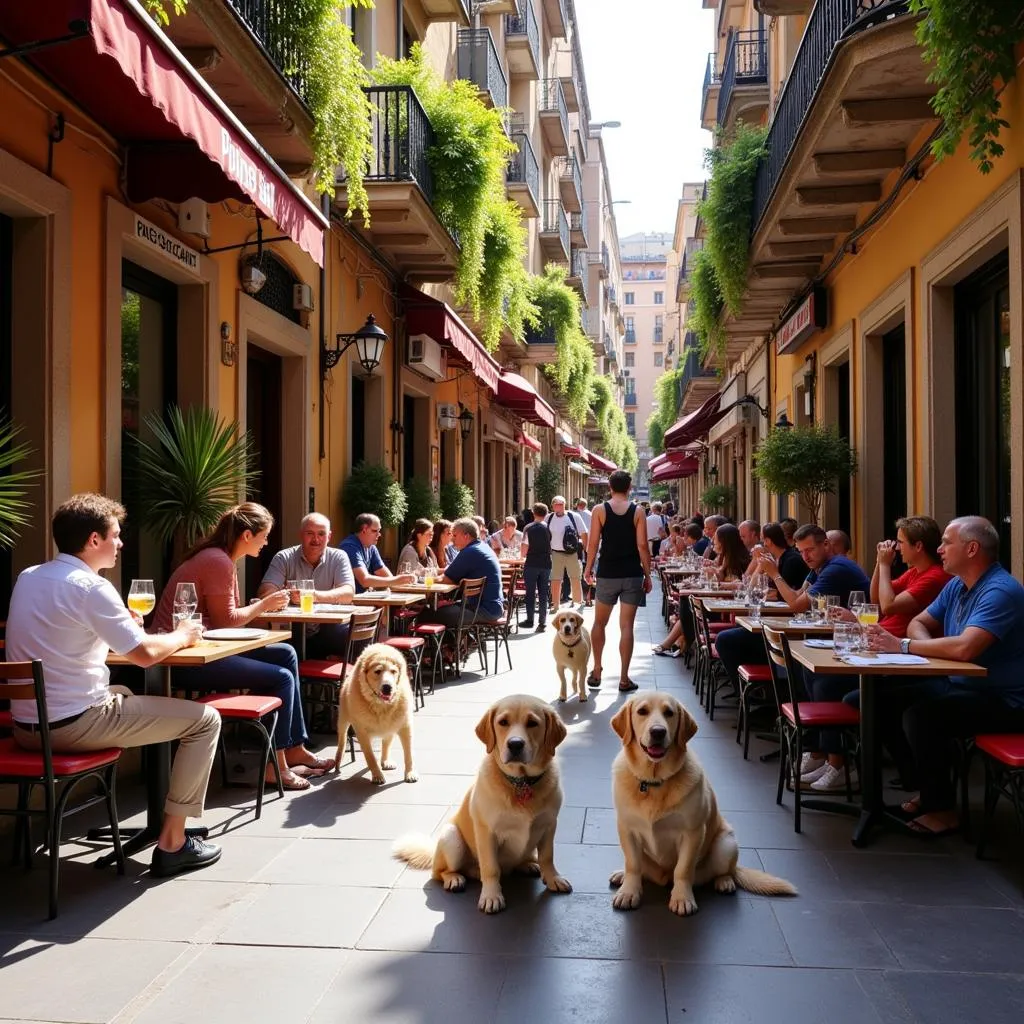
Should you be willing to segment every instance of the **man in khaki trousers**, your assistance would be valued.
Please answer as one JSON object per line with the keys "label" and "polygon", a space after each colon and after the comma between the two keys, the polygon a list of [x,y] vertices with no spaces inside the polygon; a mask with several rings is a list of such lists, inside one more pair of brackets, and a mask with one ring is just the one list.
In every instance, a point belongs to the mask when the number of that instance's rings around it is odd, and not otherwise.
{"label": "man in khaki trousers", "polygon": [[[200,638],[201,624],[190,620],[173,633],[148,635],[100,571],[114,566],[121,547],[120,524],[126,512],[119,503],[98,494],[78,494],[62,504],[53,515],[52,532],[59,554],[51,561],[22,571],[12,593],[6,635],[8,661],[42,660],[52,749],[60,753],[88,752],[111,747],[130,747],[181,740],[172,768],[163,824],[152,859],[152,874],[165,877],[208,866],[221,858],[219,846],[185,834],[185,818],[201,816],[220,729],[220,718],[215,710],[195,702],[156,696],[136,696],[120,687],[111,688],[106,660],[109,649],[125,656],[132,664],[146,669]],[[27,750],[39,750],[41,740],[34,701],[12,701],[15,741]]]}

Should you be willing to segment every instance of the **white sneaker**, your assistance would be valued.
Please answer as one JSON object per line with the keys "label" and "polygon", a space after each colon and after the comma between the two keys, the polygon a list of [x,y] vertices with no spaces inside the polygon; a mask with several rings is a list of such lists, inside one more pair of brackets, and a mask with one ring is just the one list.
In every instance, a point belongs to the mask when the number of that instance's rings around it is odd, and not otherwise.
{"label": "white sneaker", "polygon": [[579,614],[583,614],[585,608],[585,604],[581,601],[577,606],[576,610]]}
{"label": "white sneaker", "polygon": [[800,776],[800,784],[802,789],[807,789],[820,778],[825,774],[825,770],[830,767],[826,761],[821,764],[816,768]]}
{"label": "white sneaker", "polygon": [[[818,779],[810,785],[810,789],[815,792],[838,793],[845,793],[846,788],[845,771],[828,763],[825,770]],[[856,769],[850,768],[850,779],[851,789],[857,789],[859,785]]]}
{"label": "white sneaker", "polygon": [[826,763],[825,757],[820,757],[805,751],[802,755],[799,774],[801,779],[806,775],[819,769]]}

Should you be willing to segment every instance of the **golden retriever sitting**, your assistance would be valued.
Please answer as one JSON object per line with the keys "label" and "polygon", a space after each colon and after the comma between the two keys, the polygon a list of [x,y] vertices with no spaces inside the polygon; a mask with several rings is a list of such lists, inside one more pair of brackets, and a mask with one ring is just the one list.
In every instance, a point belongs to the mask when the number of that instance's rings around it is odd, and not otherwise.
{"label": "golden retriever sitting", "polygon": [[463,891],[467,876],[481,879],[482,887],[477,907],[486,913],[496,913],[506,906],[500,883],[501,874],[516,871],[541,877],[550,892],[571,893],[571,884],[557,872],[553,858],[557,816],[563,800],[554,752],[566,735],[566,727],[547,705],[530,696],[514,695],[492,704],[476,727],[476,732],[488,752],[456,815],[445,825],[435,843],[426,837],[406,837],[395,842],[393,854],[418,869],[432,868],[432,877],[450,891]]}
{"label": "golden retriever sitting", "polygon": [[632,909],[640,905],[643,878],[659,885],[671,885],[669,908],[681,916],[697,912],[693,886],[713,882],[718,892],[734,892],[737,887],[763,895],[796,895],[796,889],[788,881],[737,864],[738,844],[733,830],[719,813],[714,792],[696,756],[686,746],[697,730],[697,723],[680,702],[663,692],[645,691],[634,694],[610,721],[623,746],[612,766],[613,792],[619,838],[626,870],[612,874],[610,884],[619,888],[612,902],[616,909]]}
{"label": "golden retriever sitting", "polygon": [[[384,644],[374,644],[363,650],[341,688],[338,717],[338,747],[336,757],[336,772],[340,766],[349,726],[353,729],[367,763],[374,784],[382,785],[387,781],[382,770],[392,770],[397,766],[389,761],[389,750],[395,734],[399,736],[403,750],[406,782],[413,783],[419,780],[413,766],[412,741],[412,721],[413,699],[405,658],[400,652]],[[375,737],[381,737],[381,763],[377,762],[370,742]]]}
{"label": "golden retriever sitting", "polygon": [[584,618],[573,610],[564,610],[559,612],[551,619],[555,633],[553,644],[553,653],[560,682],[560,691],[558,700],[564,702],[567,698],[566,670],[568,670],[572,688],[578,696],[580,702],[586,702],[588,698],[586,686],[587,669],[591,653],[591,641],[589,632],[584,625]]}

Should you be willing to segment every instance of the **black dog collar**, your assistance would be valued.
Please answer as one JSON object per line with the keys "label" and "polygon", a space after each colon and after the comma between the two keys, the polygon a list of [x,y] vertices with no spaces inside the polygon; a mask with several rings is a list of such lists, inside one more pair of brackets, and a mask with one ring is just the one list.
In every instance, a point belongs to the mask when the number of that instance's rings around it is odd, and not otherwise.
{"label": "black dog collar", "polygon": [[663,786],[664,780],[657,780],[639,779],[639,788],[641,793],[646,793],[649,789]]}

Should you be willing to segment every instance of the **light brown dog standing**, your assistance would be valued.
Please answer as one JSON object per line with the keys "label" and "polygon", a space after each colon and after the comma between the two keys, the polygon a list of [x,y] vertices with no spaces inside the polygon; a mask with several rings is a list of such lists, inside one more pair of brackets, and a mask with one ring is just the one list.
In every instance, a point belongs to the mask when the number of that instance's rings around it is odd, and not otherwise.
{"label": "light brown dog standing", "polygon": [[664,692],[642,691],[631,696],[610,723],[623,745],[612,766],[613,792],[619,838],[624,856],[624,871],[614,872],[609,883],[619,888],[612,901],[615,909],[632,909],[640,905],[644,878],[658,885],[671,885],[669,908],[678,915],[690,915],[698,909],[692,888],[712,881],[719,892],[734,892],[737,887],[763,895],[797,895],[791,883],[758,870],[738,866],[738,844],[732,827],[720,816],[715,795],[700,763],[686,745],[698,730],[696,721],[679,701]]}
{"label": "light brown dog standing", "polygon": [[560,683],[559,701],[564,702],[568,697],[566,675],[568,671],[571,690],[577,694],[580,702],[586,702],[588,698],[586,684],[587,670],[591,654],[591,640],[589,632],[585,626],[583,616],[572,610],[558,611],[551,621],[555,632],[552,648]]}
{"label": "light brown dog standing", "polygon": [[475,729],[488,752],[456,815],[445,825],[435,842],[424,835],[399,838],[393,848],[393,855],[418,869],[432,869],[432,877],[450,891],[463,891],[467,877],[480,878],[482,884],[478,907],[486,913],[495,913],[506,907],[500,880],[502,874],[514,871],[540,877],[551,892],[571,893],[571,884],[558,873],[553,860],[556,825],[562,797],[555,750],[566,736],[566,727],[548,706],[532,696],[512,695],[492,704]]}

